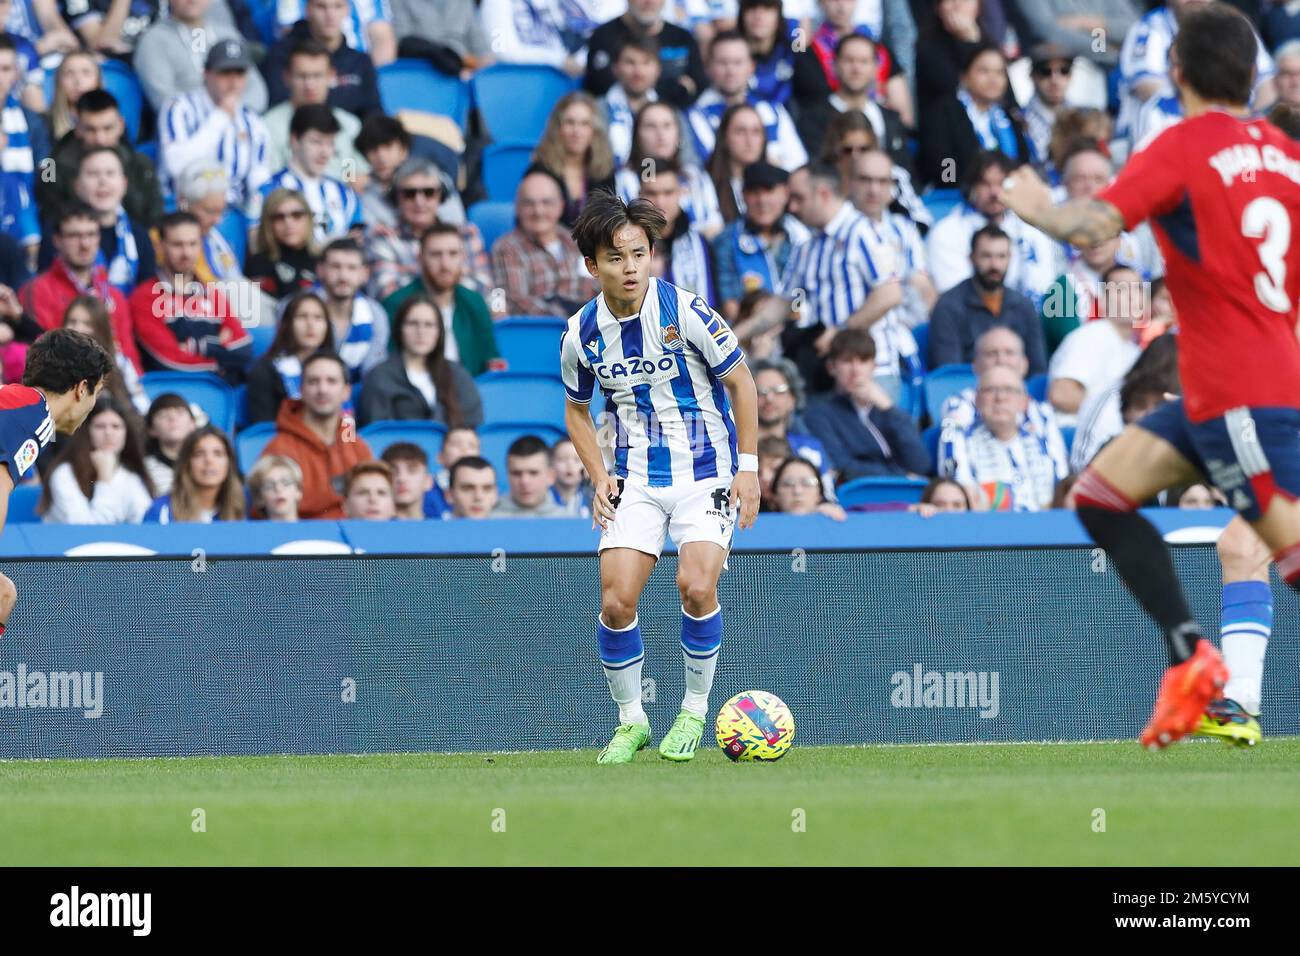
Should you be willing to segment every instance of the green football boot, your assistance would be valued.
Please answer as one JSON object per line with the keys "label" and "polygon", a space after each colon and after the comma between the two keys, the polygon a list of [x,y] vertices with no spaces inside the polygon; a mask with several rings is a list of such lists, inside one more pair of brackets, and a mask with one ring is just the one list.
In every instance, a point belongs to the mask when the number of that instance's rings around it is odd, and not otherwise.
{"label": "green football boot", "polygon": [[704,728],[704,722],[702,718],[684,711],[677,716],[672,726],[659,745],[659,754],[665,759],[681,762],[692,760],[701,739]]}
{"label": "green football boot", "polygon": [[608,745],[602,750],[597,759],[597,764],[621,764],[630,763],[637,752],[648,745],[651,735],[651,726],[647,724],[623,724],[619,725]]}
{"label": "green football boot", "polygon": [[1242,747],[1251,747],[1262,741],[1262,731],[1258,719],[1244,710],[1236,701],[1224,698],[1213,701],[1209,704],[1193,732],[1195,736],[1215,737],[1226,743]]}

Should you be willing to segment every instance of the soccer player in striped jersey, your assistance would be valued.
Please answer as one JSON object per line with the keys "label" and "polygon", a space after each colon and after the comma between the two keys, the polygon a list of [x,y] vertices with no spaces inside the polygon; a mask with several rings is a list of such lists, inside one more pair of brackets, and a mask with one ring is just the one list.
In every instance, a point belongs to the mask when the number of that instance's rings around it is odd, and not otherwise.
{"label": "soccer player in striped jersey", "polygon": [[[114,361],[90,336],[68,329],[57,329],[42,334],[32,345],[27,354],[22,384],[0,385],[0,454],[4,467],[0,469],[0,529],[7,516],[10,495],[20,482],[33,476],[35,464],[42,450],[53,441],[55,433],[70,435],[78,429],[94,407],[106,377],[114,367]],[[0,573],[0,637],[16,602],[17,592],[11,580]]]}
{"label": "soccer player in striped jersey", "polygon": [[[698,295],[651,276],[653,246],[667,224],[664,215],[644,198],[625,203],[608,191],[593,191],[572,231],[589,273],[601,284],[601,293],[570,319],[561,341],[562,375],[567,392],[566,424],[575,448],[594,485],[593,525],[599,524],[602,601],[596,628],[601,661],[619,716],[619,726],[598,759],[601,764],[628,763],[651,739],[651,728],[641,700],[644,653],[637,612],[640,597],[669,534],[679,548],[677,581],[682,603],[681,634],[687,687],[681,711],[658,747],[662,757],[676,761],[691,760],[702,736],[723,630],[717,587],[737,521],[742,529],[752,525],[759,506],[756,389],[739,344],[725,321]],[[612,461],[606,461],[589,408],[598,386],[606,401],[605,427],[613,429]]]}

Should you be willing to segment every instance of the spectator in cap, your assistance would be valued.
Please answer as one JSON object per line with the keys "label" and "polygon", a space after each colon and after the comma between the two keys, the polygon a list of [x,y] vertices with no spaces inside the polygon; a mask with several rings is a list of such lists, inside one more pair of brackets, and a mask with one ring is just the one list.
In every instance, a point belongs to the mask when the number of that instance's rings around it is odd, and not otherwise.
{"label": "spectator in cap", "polygon": [[[322,102],[297,107],[290,124],[290,160],[287,166],[271,176],[261,189],[261,196],[265,197],[278,188],[291,189],[302,194],[312,212],[315,224],[314,237],[320,245],[348,235],[360,240],[364,233],[359,196],[349,183],[326,174],[326,169],[334,156],[336,136],[341,128],[329,106]],[[254,226],[260,221],[260,206],[250,217],[250,224]]]}
{"label": "spectator in cap", "polygon": [[159,119],[159,162],[164,172],[164,193],[174,195],[177,177],[196,160],[220,158],[228,178],[227,202],[252,218],[260,207],[259,191],[271,174],[271,150],[269,134],[258,112],[246,105],[246,93],[255,74],[245,45],[239,39],[226,39],[209,49],[200,88],[171,97],[163,107]]}
{"label": "spectator in cap", "polygon": [[759,290],[783,294],[782,276],[793,246],[810,238],[809,229],[786,211],[789,198],[789,175],[785,170],[761,160],[746,167],[742,179],[742,192],[746,213],[726,226],[713,241],[717,299],[722,314],[730,322],[736,322],[741,299],[747,294]]}
{"label": "spectator in cap", "polygon": [[[297,107],[311,104],[328,104],[330,92],[337,82],[337,76],[327,49],[317,41],[309,37],[296,42],[289,52],[282,77],[289,93],[288,100],[273,107],[263,116],[273,147],[272,167],[278,169],[290,165],[290,124]],[[335,144],[335,154],[326,169],[326,174],[337,179],[356,178],[352,184],[359,192],[369,171],[369,165],[354,143],[362,128],[361,120],[348,111],[330,103],[332,113],[340,128]]]}
{"label": "spectator in cap", "polygon": [[[211,0],[170,0],[168,17],[155,22],[140,38],[135,47],[133,65],[150,106],[160,114],[159,130],[165,130],[165,107],[172,99],[197,91],[204,86],[204,70],[211,69],[206,60],[227,41],[234,41],[243,49],[243,42],[227,12],[224,20],[218,13],[226,11]],[[266,111],[268,101],[265,83],[256,71],[249,71],[246,85],[241,88],[239,101],[256,115]],[[243,69],[247,72],[250,62],[245,53]],[[216,149],[211,149],[206,154],[216,156]]]}
{"label": "spectator in cap", "polygon": [[1048,162],[1052,130],[1060,110],[1067,105],[1066,96],[1074,61],[1060,46],[1046,44],[1036,47],[1031,53],[1031,74],[1033,79],[1034,93],[1024,109],[1027,136],[1033,155],[1033,162],[1041,167]]}

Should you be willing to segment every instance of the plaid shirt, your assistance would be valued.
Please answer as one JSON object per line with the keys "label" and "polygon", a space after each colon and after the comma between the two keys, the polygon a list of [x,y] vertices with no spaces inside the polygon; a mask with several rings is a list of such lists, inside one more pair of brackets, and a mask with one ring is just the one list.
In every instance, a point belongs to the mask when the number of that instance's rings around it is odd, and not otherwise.
{"label": "plaid shirt", "polygon": [[[372,297],[380,301],[422,274],[419,259],[419,240],[407,225],[403,224],[398,228],[380,226],[371,228],[367,243],[367,255],[372,271],[369,292]],[[465,270],[460,284],[478,293],[491,303],[492,278],[486,249],[479,231],[472,223],[466,222],[459,226],[465,249]]]}
{"label": "plaid shirt", "polygon": [[1036,431],[1026,418],[1013,440],[1003,443],[980,420],[966,427],[953,424],[946,426],[941,440],[940,469],[943,474],[967,486],[1002,482],[1011,487],[1013,511],[1038,511],[1050,508],[1057,482],[1069,475],[1068,459],[1059,430],[1055,429],[1046,434]]}
{"label": "plaid shirt", "polygon": [[565,232],[557,232],[557,240],[564,246],[561,261],[517,229],[504,235],[495,242],[492,249],[493,272],[497,282],[506,291],[506,312],[511,315],[549,315],[567,318],[599,292],[598,285],[585,270],[581,253],[572,238]]}

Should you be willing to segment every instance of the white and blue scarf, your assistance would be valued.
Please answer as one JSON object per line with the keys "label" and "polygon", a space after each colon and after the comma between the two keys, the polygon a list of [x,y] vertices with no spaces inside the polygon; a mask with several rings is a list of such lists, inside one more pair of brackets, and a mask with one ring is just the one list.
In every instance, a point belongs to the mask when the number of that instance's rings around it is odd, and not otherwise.
{"label": "white and blue scarf", "polygon": [[105,268],[109,282],[125,296],[129,296],[137,281],[139,272],[139,256],[131,221],[123,208],[119,207],[114,230],[117,240],[117,250],[111,261],[107,258],[101,245],[94,264]]}
{"label": "white and blue scarf", "polygon": [[958,88],[957,97],[965,109],[982,149],[989,150],[999,150],[1013,159],[1020,159],[1020,152],[1013,125],[1006,111],[999,104],[993,104],[985,111],[981,112],[976,106],[968,91]]}

